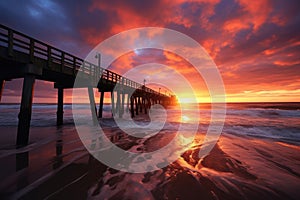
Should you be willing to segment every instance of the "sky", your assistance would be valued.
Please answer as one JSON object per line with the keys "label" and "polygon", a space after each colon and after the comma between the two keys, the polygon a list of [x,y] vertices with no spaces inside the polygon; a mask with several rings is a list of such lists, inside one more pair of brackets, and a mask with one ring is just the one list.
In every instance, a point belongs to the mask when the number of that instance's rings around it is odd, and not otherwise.
{"label": "sky", "polygon": [[[152,0],[145,1],[135,0],[121,0],[99,1],[94,0],[80,1],[67,1],[36,0],[20,1],[0,1],[0,23],[75,55],[80,57],[85,58],[94,47],[106,39],[123,31],[143,27],[159,27],[171,29],[187,35],[199,43],[209,55],[216,65],[222,77],[228,102],[300,102],[300,0],[261,0],[257,1],[237,0]],[[187,79],[195,90],[198,102],[204,102],[209,101],[209,94],[202,76],[197,74],[190,63],[174,53],[160,50],[149,49],[140,51],[133,51],[117,59],[111,66],[111,70],[123,74],[127,71],[141,64],[157,62],[175,69]],[[37,81],[35,85],[34,102],[56,102],[56,91],[53,87],[53,83]],[[22,80],[6,81],[1,102],[20,102]],[[149,82],[163,75],[150,67],[148,71],[136,80],[142,83],[144,78]],[[65,102],[71,102],[71,91],[67,90],[65,94]],[[149,84],[153,89],[158,90],[159,85]],[[172,75],[168,75],[170,82],[174,82]]]}

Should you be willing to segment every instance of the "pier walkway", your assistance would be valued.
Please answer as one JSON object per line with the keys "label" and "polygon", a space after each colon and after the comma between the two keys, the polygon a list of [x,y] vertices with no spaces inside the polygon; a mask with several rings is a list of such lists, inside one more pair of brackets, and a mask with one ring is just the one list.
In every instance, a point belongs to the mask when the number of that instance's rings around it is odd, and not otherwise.
{"label": "pier walkway", "polygon": [[[18,125],[16,146],[20,147],[28,144],[34,87],[35,79],[53,82],[58,91],[57,100],[57,125],[63,125],[63,103],[64,89],[73,88],[76,76],[79,71],[86,75],[92,80],[96,81],[97,84],[89,84],[77,86],[76,87],[88,88],[90,104],[92,113],[102,118],[104,96],[106,91],[111,94],[112,114],[121,118],[126,110],[124,105],[126,97],[127,107],[127,111],[131,111],[131,116],[133,117],[141,112],[147,113],[151,105],[156,104],[168,105],[174,100],[174,96],[168,96],[160,93],[154,90],[111,71],[100,67],[99,65],[87,62],[80,58],[12,29],[0,24],[0,101],[6,80],[7,81],[19,78],[23,78],[23,85]],[[93,88],[97,88],[100,93],[99,107],[96,111],[96,107]],[[115,102],[115,95],[117,98]]]}

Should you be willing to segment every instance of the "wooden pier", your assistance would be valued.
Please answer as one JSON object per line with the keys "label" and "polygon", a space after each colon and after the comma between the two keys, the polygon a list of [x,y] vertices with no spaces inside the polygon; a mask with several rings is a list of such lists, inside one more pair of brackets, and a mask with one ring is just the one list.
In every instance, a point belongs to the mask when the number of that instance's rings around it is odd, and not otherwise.
{"label": "wooden pier", "polygon": [[[102,68],[98,65],[84,61],[84,60],[59,49],[14,30],[3,25],[0,26],[0,101],[6,81],[19,78],[23,78],[23,85],[18,125],[16,146],[21,147],[27,145],[29,140],[29,135],[35,79],[53,82],[58,93],[57,98],[57,125],[63,125],[63,101],[64,89],[74,88],[75,79],[78,72],[85,74],[90,78],[96,80],[97,84],[88,84],[75,87],[88,88],[90,104],[92,113],[102,119],[103,108],[103,104],[105,92],[109,92],[111,96],[112,112],[114,116],[122,117],[125,111],[125,97],[127,101],[127,111],[130,111],[132,117],[142,112],[147,113],[151,105],[158,103],[164,105],[168,105],[175,99],[155,91],[154,90],[111,71]],[[96,102],[94,96],[93,88],[97,88],[100,93],[99,106],[99,111],[95,109]],[[115,101],[115,94],[117,97]]]}

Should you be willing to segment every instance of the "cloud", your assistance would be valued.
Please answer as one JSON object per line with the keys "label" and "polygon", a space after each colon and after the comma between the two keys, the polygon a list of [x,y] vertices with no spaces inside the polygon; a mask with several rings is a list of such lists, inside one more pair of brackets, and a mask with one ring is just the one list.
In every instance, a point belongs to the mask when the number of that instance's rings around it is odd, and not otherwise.
{"label": "cloud", "polygon": [[[12,0],[7,2],[0,2],[0,22],[6,25],[53,45],[66,51],[84,58],[93,47],[107,38],[122,31],[134,28],[149,26],[170,28],[188,35],[200,43],[214,60],[218,67],[223,77],[228,95],[240,94],[245,96],[244,91],[282,91],[293,91],[300,87],[299,61],[300,39],[300,5],[297,0],[277,1],[264,0],[258,1],[236,0],[163,0],[143,1],[137,0],[125,1],[121,0],[109,1],[99,1],[93,0],[76,2],[70,1],[31,1],[21,2]],[[111,69],[124,73],[132,67],[149,62],[163,63],[174,68],[194,82],[202,78],[194,75],[193,68],[179,57],[168,52],[158,51],[143,51],[139,54],[132,52],[121,57],[112,64]],[[5,95],[13,95],[14,91],[18,91],[17,82],[6,91]],[[37,83],[42,85],[40,90],[44,92],[49,85]],[[132,36],[132,41],[138,36]],[[284,95],[281,92],[277,95]],[[271,95],[276,96],[276,92]],[[297,91],[293,96],[297,95]]]}

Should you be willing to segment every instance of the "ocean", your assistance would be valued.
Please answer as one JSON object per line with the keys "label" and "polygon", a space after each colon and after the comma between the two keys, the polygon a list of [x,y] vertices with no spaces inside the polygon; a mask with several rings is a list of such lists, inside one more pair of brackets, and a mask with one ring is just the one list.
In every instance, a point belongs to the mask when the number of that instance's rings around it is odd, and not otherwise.
{"label": "ocean", "polygon": [[[203,196],[207,199],[217,199],[246,198],[256,196],[267,196],[275,199],[292,198],[300,194],[296,188],[300,183],[299,155],[300,146],[300,103],[228,103],[225,122],[220,140],[211,153],[202,160],[197,157],[201,144],[195,143],[187,149],[178,160],[165,166],[158,170],[145,173],[129,173],[110,168],[93,158],[86,149],[76,131],[71,104],[64,104],[64,125],[56,128],[56,104],[33,104],[29,146],[19,149],[15,148],[16,129],[18,121],[19,104],[0,104],[0,160],[2,164],[0,172],[0,196],[4,198],[18,198],[29,199],[33,197],[50,199],[75,197],[94,199],[198,199],[199,195]],[[175,106],[168,107],[167,113],[167,120],[160,130],[158,135],[144,139],[133,139],[120,131],[111,113],[111,106],[107,104],[104,107],[103,118],[98,121],[104,128],[111,141],[116,143],[125,150],[142,151],[149,151],[160,148],[168,143],[168,139],[172,138],[181,123],[191,127],[199,123],[197,132],[202,135],[206,133],[211,119],[211,110],[210,104],[189,105],[184,107],[189,116],[182,116],[182,110]],[[81,105],[76,109],[80,111],[80,119],[91,119],[89,105]],[[141,126],[146,126],[151,122],[148,116],[139,114],[134,121]],[[159,124],[161,113],[151,119]],[[129,126],[131,133],[141,132]],[[276,181],[272,176],[273,172],[277,174]],[[194,111],[200,108],[200,114]],[[144,158],[137,161],[143,162]],[[128,118],[129,112],[124,118]]]}
{"label": "ocean", "polygon": [[[268,138],[291,143],[300,144],[300,103],[228,103],[227,106],[226,119],[223,130],[223,133],[251,136],[256,137]],[[50,127],[56,125],[56,104],[33,104],[31,127]],[[18,120],[19,104],[0,104],[0,126],[4,127],[13,126],[17,126]],[[199,120],[199,131],[205,132],[210,122],[210,104],[200,104],[198,105],[189,105],[187,108],[189,112],[193,113],[195,109],[199,108],[200,112],[198,118]],[[170,117],[168,122],[173,123],[189,123],[189,120],[183,121],[181,115],[181,110],[174,106],[169,108],[169,114],[173,117]],[[71,104],[66,104],[64,107],[64,124],[66,125],[74,123]],[[90,110],[89,105],[83,105],[78,109],[83,109],[81,114],[83,118],[90,118]],[[103,111],[103,118],[111,118],[111,105],[105,104]],[[113,126],[113,121],[110,125],[106,119],[106,124]],[[191,121],[198,123],[198,121],[192,120]]]}

